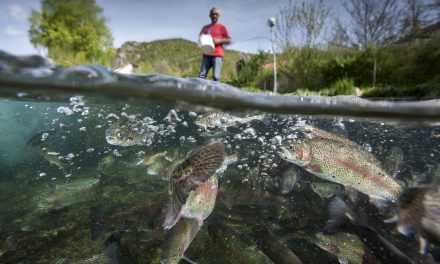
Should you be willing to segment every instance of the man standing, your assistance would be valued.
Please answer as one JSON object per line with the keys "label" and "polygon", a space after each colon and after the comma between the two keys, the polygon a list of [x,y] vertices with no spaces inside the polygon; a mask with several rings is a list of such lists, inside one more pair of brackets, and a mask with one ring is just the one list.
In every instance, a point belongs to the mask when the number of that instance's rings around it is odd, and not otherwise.
{"label": "man standing", "polygon": [[229,33],[226,27],[218,22],[220,15],[220,9],[214,7],[211,8],[209,16],[211,20],[211,24],[205,25],[202,29],[199,35],[205,34],[209,34],[212,36],[215,47],[215,49],[213,53],[209,55],[203,55],[199,77],[205,79],[207,75],[210,68],[213,67],[213,81],[220,81],[222,63],[224,55],[223,44],[230,44],[231,40]]}

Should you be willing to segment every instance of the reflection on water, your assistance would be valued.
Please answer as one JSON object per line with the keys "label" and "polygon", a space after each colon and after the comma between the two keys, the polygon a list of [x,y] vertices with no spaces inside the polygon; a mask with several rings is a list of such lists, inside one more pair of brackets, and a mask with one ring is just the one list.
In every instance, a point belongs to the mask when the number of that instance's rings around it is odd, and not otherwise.
{"label": "reflection on water", "polygon": [[[140,97],[152,95],[151,99],[134,98],[133,94],[117,97],[113,94],[105,97],[87,90],[102,86],[102,82],[90,84],[82,79],[98,78],[108,83],[109,74],[94,75],[89,68],[78,68],[62,74],[76,77],[64,79],[46,91],[38,81],[35,92],[31,83],[6,84],[18,70],[4,73],[0,82],[4,90],[0,104],[0,263],[148,263],[177,263],[181,257],[199,263],[337,263],[342,260],[352,263],[434,263],[430,256],[438,260],[439,220],[438,190],[436,186],[440,175],[440,127],[434,123],[398,123],[404,116],[385,122],[368,114],[371,119],[359,121],[339,116],[321,117],[264,112],[267,108],[253,108],[241,111],[208,111],[220,105],[208,100],[210,91],[206,92],[205,102],[176,100],[181,94],[170,94],[166,104],[151,90]],[[427,114],[438,111],[435,105],[417,107],[424,121],[436,118]],[[173,219],[177,219],[169,231],[163,228],[166,214],[174,208]],[[194,80],[194,84],[217,89],[214,83]],[[155,88],[168,90],[166,83],[162,78]],[[205,151],[209,144],[222,145],[215,151]],[[396,223],[384,223],[395,215],[400,217]],[[134,88],[121,80],[115,80],[126,87]],[[364,106],[360,102],[356,110],[361,112]],[[193,103],[204,104],[210,107],[196,107]],[[393,110],[404,114],[408,109]],[[274,97],[273,106],[281,98]]]}

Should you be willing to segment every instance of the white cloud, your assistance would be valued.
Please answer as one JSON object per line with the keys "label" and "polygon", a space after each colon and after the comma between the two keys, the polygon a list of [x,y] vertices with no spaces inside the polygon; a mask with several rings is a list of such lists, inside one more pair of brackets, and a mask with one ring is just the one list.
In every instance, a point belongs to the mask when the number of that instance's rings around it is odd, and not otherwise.
{"label": "white cloud", "polygon": [[17,36],[21,36],[26,34],[22,31],[14,27],[15,26],[8,25],[5,30],[4,33],[8,35]]}
{"label": "white cloud", "polygon": [[9,6],[9,15],[14,18],[20,20],[26,19],[27,18],[27,14],[26,13],[20,5],[13,5]]}

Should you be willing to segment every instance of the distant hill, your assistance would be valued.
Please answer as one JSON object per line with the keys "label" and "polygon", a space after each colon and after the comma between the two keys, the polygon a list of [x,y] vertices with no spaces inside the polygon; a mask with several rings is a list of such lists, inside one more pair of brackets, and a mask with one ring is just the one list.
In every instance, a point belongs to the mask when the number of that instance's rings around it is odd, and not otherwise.
{"label": "distant hill", "polygon": [[[200,63],[202,55],[196,43],[185,39],[166,39],[164,40],[158,40],[150,42],[138,42],[132,41],[126,42],[117,50],[117,56],[123,57],[129,61],[140,66],[139,73],[143,73],[147,74],[156,73],[164,74],[179,77],[197,77],[200,67]],[[225,49],[225,58],[222,70],[222,79],[229,80],[236,75],[236,62],[241,59],[250,55],[239,52]],[[209,79],[211,79],[212,70],[209,74]]]}

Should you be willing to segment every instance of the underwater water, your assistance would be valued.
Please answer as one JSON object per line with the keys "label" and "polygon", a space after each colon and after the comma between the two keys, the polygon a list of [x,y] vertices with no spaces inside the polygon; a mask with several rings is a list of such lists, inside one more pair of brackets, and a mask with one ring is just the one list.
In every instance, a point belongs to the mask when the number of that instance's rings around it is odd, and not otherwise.
{"label": "underwater water", "polygon": [[[440,176],[440,104],[437,100],[422,102],[372,102],[353,97],[291,97],[246,93],[227,85],[196,79],[182,79],[156,75],[119,75],[95,65],[66,68],[54,66],[40,57],[16,57],[1,53],[0,89],[0,263],[180,263],[306,263],[435,263],[439,261],[440,205],[438,183]],[[397,215],[398,219],[387,221]]]}

